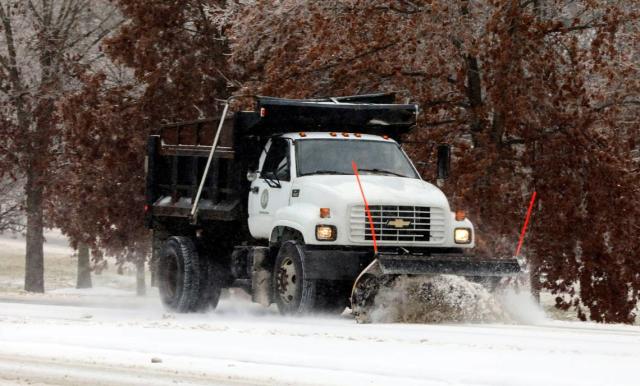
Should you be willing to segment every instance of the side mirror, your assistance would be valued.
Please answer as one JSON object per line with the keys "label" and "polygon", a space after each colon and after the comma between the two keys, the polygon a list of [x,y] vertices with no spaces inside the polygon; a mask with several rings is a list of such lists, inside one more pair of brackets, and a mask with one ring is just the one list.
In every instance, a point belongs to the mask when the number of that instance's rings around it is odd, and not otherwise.
{"label": "side mirror", "polygon": [[451,146],[446,144],[437,146],[437,180],[444,180],[448,178],[450,173],[451,157]]}
{"label": "side mirror", "polygon": [[254,181],[258,178],[258,172],[256,171],[248,171],[246,177],[249,182],[253,182]]}

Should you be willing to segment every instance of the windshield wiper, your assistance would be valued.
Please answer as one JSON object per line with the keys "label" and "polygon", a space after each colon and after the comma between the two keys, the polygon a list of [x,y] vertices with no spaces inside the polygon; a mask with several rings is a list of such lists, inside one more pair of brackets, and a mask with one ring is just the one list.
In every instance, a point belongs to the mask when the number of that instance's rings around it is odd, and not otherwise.
{"label": "windshield wiper", "polygon": [[307,175],[320,174],[327,174],[344,175],[348,175],[352,173],[341,172],[333,170],[317,170],[312,172],[301,174],[305,176]]}
{"label": "windshield wiper", "polygon": [[396,176],[407,178],[409,178],[405,175],[404,175],[391,171],[380,169],[375,168],[371,169],[359,169],[359,171],[371,172],[378,173],[383,173],[390,174]]}

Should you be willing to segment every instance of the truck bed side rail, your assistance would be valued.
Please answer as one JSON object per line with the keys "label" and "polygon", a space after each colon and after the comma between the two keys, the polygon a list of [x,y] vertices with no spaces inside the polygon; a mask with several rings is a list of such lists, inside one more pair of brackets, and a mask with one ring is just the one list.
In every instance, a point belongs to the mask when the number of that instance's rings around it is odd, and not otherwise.
{"label": "truck bed side rail", "polygon": [[[159,128],[159,135],[161,139],[160,155],[167,156],[185,156],[208,157],[220,120],[218,119],[202,119],[191,121],[167,124]],[[214,154],[214,158],[220,158],[233,159],[235,155],[233,144],[233,114],[228,114],[224,121],[219,143]]]}

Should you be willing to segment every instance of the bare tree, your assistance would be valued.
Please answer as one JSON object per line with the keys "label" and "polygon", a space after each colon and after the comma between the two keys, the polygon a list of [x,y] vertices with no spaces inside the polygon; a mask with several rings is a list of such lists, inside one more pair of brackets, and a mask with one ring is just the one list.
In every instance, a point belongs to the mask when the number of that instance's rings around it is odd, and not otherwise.
{"label": "bare tree", "polygon": [[19,180],[15,180],[11,178],[0,179],[0,233],[7,232],[21,232],[24,228],[24,218],[22,208],[22,185]]}
{"label": "bare tree", "polygon": [[0,116],[4,124],[0,128],[1,139],[0,152],[4,167],[0,171],[3,175],[12,172],[25,177],[26,249],[25,291],[44,292],[43,266],[43,232],[44,222],[43,209],[46,203],[47,183],[55,172],[52,167],[56,149],[61,145],[57,139],[56,104],[66,89],[74,87],[74,70],[78,64],[90,63],[99,57],[96,46],[118,22],[116,11],[110,11],[109,3],[101,1],[77,0],[5,0],[0,2]]}

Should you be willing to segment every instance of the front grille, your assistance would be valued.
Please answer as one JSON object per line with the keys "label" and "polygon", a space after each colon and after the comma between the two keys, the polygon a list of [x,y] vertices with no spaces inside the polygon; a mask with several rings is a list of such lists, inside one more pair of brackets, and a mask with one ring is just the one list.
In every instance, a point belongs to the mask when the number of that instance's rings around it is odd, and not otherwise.
{"label": "front grille", "polygon": [[[440,208],[412,206],[371,205],[370,210],[377,240],[383,243],[387,242],[395,244],[402,243],[432,243],[441,242],[444,238],[444,211]],[[364,206],[352,206],[350,220],[350,236],[353,241],[369,241],[373,239]]]}

